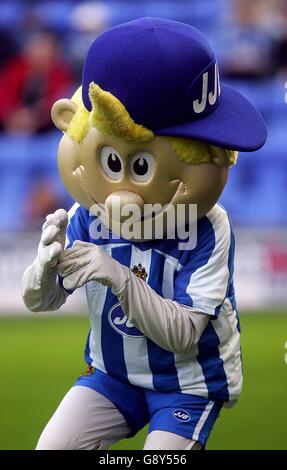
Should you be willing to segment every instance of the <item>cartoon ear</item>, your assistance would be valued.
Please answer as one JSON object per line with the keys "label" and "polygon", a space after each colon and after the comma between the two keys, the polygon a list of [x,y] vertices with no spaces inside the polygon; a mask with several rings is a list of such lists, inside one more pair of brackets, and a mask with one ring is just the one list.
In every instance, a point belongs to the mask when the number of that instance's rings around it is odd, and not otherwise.
{"label": "cartoon ear", "polygon": [[64,132],[66,132],[71,121],[77,110],[77,105],[69,99],[61,99],[54,103],[51,112],[51,117],[53,122],[58,129]]}

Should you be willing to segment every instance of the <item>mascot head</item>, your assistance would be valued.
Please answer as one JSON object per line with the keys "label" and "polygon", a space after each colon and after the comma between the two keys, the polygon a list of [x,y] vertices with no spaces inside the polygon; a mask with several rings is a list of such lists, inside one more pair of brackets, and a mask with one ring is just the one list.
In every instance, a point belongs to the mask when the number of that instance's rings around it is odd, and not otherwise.
{"label": "mascot head", "polygon": [[[56,102],[51,112],[55,125],[65,133],[59,145],[58,158],[60,175],[68,191],[77,202],[89,209],[96,204],[102,204],[109,212],[108,220],[118,235],[130,211],[124,209],[132,203],[139,208],[136,220],[139,236],[134,238],[143,238],[143,225],[147,219],[155,221],[172,208],[176,211],[179,205],[186,207],[196,203],[198,218],[204,217],[217,202],[224,188],[227,179],[229,167],[236,163],[238,151],[253,151],[259,149],[266,141],[266,127],[260,115],[250,102],[233,89],[220,81],[218,66],[211,48],[199,31],[183,23],[154,18],[142,18],[113,28],[103,33],[90,47],[85,62],[82,85],[71,99],[63,99]],[[184,223],[188,222],[188,210],[186,210]],[[115,206],[119,209],[115,214],[110,209]],[[148,213],[143,210],[145,206],[152,207]]]}

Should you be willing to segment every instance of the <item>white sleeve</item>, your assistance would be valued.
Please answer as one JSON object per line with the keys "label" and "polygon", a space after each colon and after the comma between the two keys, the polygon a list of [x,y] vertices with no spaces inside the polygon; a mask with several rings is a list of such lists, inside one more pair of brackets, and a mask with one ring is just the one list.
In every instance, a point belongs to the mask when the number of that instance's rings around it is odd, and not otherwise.
{"label": "white sleeve", "polygon": [[208,315],[203,314],[195,309],[181,305],[169,299],[165,299],[160,296],[148,285],[142,280],[138,278],[131,272],[124,285],[120,291],[116,293],[122,308],[128,319],[143,333],[157,344],[163,348],[176,353],[180,353],[189,351],[193,345],[198,341],[206,326],[210,318]]}
{"label": "white sleeve", "polygon": [[69,294],[59,283],[58,280],[57,269],[47,269],[41,272],[36,259],[33,264],[28,267],[24,273],[22,282],[23,288],[22,296],[25,304],[28,309],[34,312],[45,311],[50,311],[59,309],[65,302]]}

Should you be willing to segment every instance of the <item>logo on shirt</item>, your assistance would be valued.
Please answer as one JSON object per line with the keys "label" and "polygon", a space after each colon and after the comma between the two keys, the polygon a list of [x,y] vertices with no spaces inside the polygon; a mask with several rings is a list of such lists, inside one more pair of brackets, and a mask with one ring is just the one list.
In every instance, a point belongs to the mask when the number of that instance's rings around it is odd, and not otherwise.
{"label": "logo on shirt", "polygon": [[136,276],[137,277],[145,281],[146,281],[148,274],[146,271],[145,266],[144,268],[140,262],[138,265],[134,265],[132,271]]}
{"label": "logo on shirt", "polygon": [[119,334],[130,337],[144,337],[144,335],[134,326],[132,322],[128,320],[123,311],[119,303],[117,303],[109,310],[108,314],[108,318],[109,322],[113,329],[115,329]]}
{"label": "logo on shirt", "polygon": [[183,422],[187,422],[190,421],[191,418],[189,413],[186,411],[181,409],[177,409],[173,411],[173,417],[179,421]]}

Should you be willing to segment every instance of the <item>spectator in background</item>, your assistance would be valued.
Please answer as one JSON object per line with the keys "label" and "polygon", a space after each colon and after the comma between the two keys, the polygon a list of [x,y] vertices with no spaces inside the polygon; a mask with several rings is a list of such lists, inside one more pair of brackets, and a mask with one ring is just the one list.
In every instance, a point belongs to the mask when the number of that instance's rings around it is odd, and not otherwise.
{"label": "spectator in background", "polygon": [[268,28],[263,23],[263,18],[270,13],[271,0],[233,0],[233,18],[230,26],[223,31],[222,56],[222,68],[225,76],[235,78],[263,78],[275,74],[278,66],[278,45],[276,33],[272,28]]}
{"label": "spectator in background", "polygon": [[65,50],[67,50],[70,57],[76,82],[81,84],[83,65],[83,61],[91,44],[96,38],[100,34],[110,26],[110,15],[109,6],[99,1],[87,1],[75,5],[71,12],[71,18],[72,30],[64,42],[65,46]]}
{"label": "spectator in background", "polygon": [[26,193],[23,203],[23,212],[22,212],[24,224],[24,229],[32,230],[38,228],[42,225],[47,213],[52,213],[59,207],[67,207],[70,203],[70,197],[66,195],[66,191],[62,191],[62,186],[58,184],[57,179],[55,179],[54,175],[46,174],[43,171],[35,169],[30,176],[30,185],[29,189]]}
{"label": "spectator in background", "polygon": [[287,70],[287,0],[268,0],[269,5],[269,9],[266,9],[264,13],[261,18],[261,24],[277,38],[278,46],[278,64],[279,72],[283,72],[286,76]]}
{"label": "spectator in background", "polygon": [[11,32],[4,29],[0,29],[0,45],[1,43],[0,52],[0,74],[2,69],[10,59],[16,55],[17,51],[16,41],[15,41],[14,37],[11,33]]}
{"label": "spectator in background", "polygon": [[30,134],[35,132],[44,131],[52,127],[52,123],[50,119],[50,109],[54,102],[60,97],[70,94],[71,78],[70,68],[65,62],[59,51],[59,43],[55,34],[50,31],[42,31],[31,34],[23,49],[22,53],[10,61],[0,72],[0,126],[8,132],[22,134]]}

